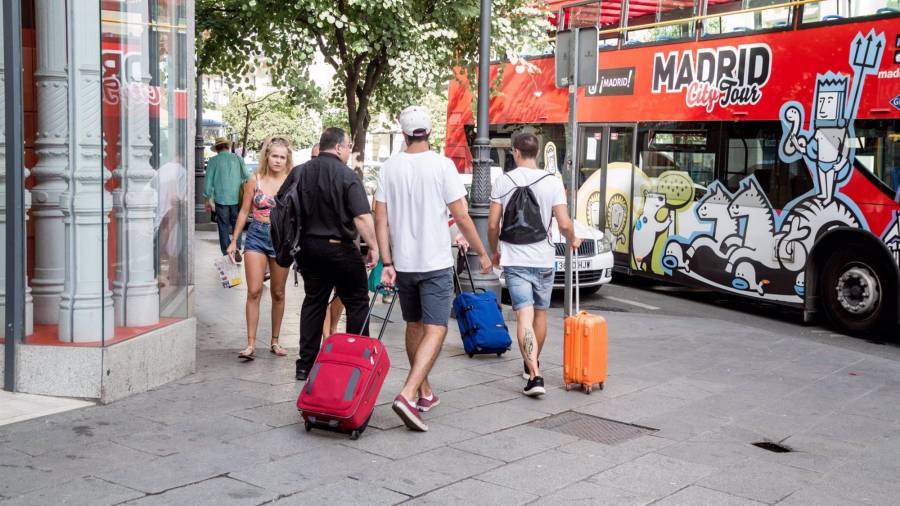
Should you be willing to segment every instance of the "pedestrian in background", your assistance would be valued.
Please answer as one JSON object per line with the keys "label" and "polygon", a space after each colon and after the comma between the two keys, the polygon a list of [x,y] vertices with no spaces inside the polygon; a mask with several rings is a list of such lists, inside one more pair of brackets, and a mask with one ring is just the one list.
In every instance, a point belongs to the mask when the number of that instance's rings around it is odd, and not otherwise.
{"label": "pedestrian in background", "polygon": [[[494,264],[502,266],[513,308],[516,313],[518,342],[524,361],[524,377],[527,381],[522,393],[529,397],[546,394],[538,360],[547,336],[547,315],[552,293],[556,252],[549,235],[550,219],[555,216],[561,234],[566,238],[571,248],[577,249],[581,242],[575,235],[573,223],[568,214],[565,191],[561,180],[538,168],[536,163],[539,147],[538,138],[529,132],[514,136],[512,143],[512,155],[516,168],[497,178],[493,185],[488,222],[488,236]],[[525,222],[528,215],[534,222]],[[508,213],[510,205],[514,206],[512,213]],[[527,198],[530,191],[534,199]],[[522,208],[526,203],[531,209]],[[527,192],[521,196],[516,192]]]}
{"label": "pedestrian in background", "polygon": [[330,295],[333,289],[345,306],[347,313],[346,325],[349,332],[368,335],[368,324],[364,325],[368,309],[368,296],[366,278],[366,264],[354,242],[360,234],[369,246],[368,265],[373,266],[379,257],[370,206],[361,181],[346,164],[351,154],[352,146],[344,130],[339,128],[327,128],[319,139],[319,156],[295,168],[279,192],[279,197],[295,184],[299,184],[302,205],[299,268],[304,281],[305,296],[301,310],[300,335],[300,353],[296,363],[296,380],[306,380],[319,350]]}
{"label": "pedestrian in background", "polygon": [[428,412],[440,403],[428,380],[428,375],[440,351],[447,332],[453,289],[453,262],[448,224],[448,208],[462,233],[480,257],[483,274],[491,270],[491,262],[468,213],[465,188],[452,161],[430,149],[429,138],[432,128],[429,112],[423,108],[411,105],[401,113],[399,120],[407,148],[387,160],[380,170],[375,209],[379,249],[383,256],[382,282],[397,288],[403,318],[406,322],[406,350],[411,367],[404,385],[394,401],[393,409],[409,429],[420,431],[428,430],[418,411]]}
{"label": "pedestrian in background", "polygon": [[233,256],[237,253],[237,246],[241,232],[249,216],[253,216],[247,234],[245,248],[245,275],[247,282],[246,320],[248,345],[239,355],[239,359],[254,360],[260,301],[267,267],[270,275],[271,317],[272,336],[270,343],[270,352],[278,356],[285,356],[287,351],[278,343],[285,305],[285,286],[290,269],[279,266],[275,260],[276,255],[270,237],[270,211],[277,204],[274,197],[286,179],[292,163],[292,150],[290,142],[282,137],[274,136],[264,142],[260,152],[258,168],[244,185],[243,200],[234,231],[226,253]]}
{"label": "pedestrian in background", "polygon": [[[205,206],[208,211],[215,211],[220,247],[222,255],[226,255],[232,235],[236,230],[242,230],[235,228],[239,210],[239,197],[241,185],[248,179],[249,175],[243,160],[230,151],[230,143],[225,137],[220,137],[215,140],[214,150],[218,153],[208,160],[203,195],[206,200]],[[239,233],[234,258],[236,262],[241,262],[241,241]]]}

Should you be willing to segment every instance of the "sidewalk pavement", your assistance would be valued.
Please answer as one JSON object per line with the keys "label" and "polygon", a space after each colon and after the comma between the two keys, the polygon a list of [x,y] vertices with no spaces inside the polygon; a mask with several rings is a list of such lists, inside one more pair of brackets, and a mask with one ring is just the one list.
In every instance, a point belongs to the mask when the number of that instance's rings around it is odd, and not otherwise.
{"label": "sidewalk pavement", "polygon": [[[306,434],[294,404],[300,385],[292,378],[302,291],[288,283],[288,307],[281,339],[292,355],[283,359],[267,353],[268,317],[262,318],[257,360],[240,364],[235,355],[244,345],[243,288],[225,290],[218,287],[211,261],[218,252],[214,233],[197,233],[197,309],[199,328],[197,373],[167,386],[105,406],[97,406],[0,427],[0,504],[264,504],[390,504],[408,501],[423,504],[729,504],[897,504],[900,489],[900,362],[879,357],[878,344],[857,352],[724,321],[650,313],[607,312],[610,338],[610,374],[605,389],[589,394],[562,390],[561,310],[552,310],[551,333],[542,358],[549,393],[540,400],[522,397],[521,360],[515,350],[503,356],[466,357],[453,321],[444,348],[430,378],[443,403],[425,416],[428,433],[410,433],[389,408],[407,372],[402,323],[392,324],[384,338],[393,363],[370,426],[359,440],[315,430]],[[610,441],[620,432],[635,432],[634,427],[605,425],[594,416],[647,427],[621,442]],[[750,445],[760,441],[778,442],[794,450],[776,454]]]}

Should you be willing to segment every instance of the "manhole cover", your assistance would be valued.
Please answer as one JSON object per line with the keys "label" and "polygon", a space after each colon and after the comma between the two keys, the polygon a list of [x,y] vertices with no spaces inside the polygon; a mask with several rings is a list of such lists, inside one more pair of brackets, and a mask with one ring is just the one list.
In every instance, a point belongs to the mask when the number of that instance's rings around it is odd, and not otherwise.
{"label": "manhole cover", "polygon": [[571,411],[567,411],[550,417],[532,422],[531,426],[542,429],[570,435],[583,439],[609,445],[613,445],[648,434],[652,434],[656,429],[634,425]]}

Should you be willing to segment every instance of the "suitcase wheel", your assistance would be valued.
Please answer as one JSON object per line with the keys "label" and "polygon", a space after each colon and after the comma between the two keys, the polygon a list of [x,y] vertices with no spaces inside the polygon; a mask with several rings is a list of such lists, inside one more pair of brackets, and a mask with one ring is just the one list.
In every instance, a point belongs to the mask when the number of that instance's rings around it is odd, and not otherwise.
{"label": "suitcase wheel", "polygon": [[358,440],[361,434],[361,431],[359,430],[353,430],[350,434],[350,440]]}
{"label": "suitcase wheel", "polygon": [[474,356],[474,353],[468,353],[468,357],[471,358],[475,357]]}
{"label": "suitcase wheel", "polygon": [[603,390],[604,388],[604,384],[602,381],[598,386],[599,390]]}
{"label": "suitcase wheel", "polygon": [[592,391],[593,385],[583,385],[584,390],[587,395],[590,395]]}
{"label": "suitcase wheel", "polygon": [[496,353],[497,357],[501,357],[503,354],[503,352],[500,352]]}
{"label": "suitcase wheel", "polygon": [[306,432],[310,432],[312,428],[312,426],[311,422],[305,420],[304,425]]}
{"label": "suitcase wheel", "polygon": [[569,391],[570,389],[570,385],[567,383],[564,385],[565,391]]}

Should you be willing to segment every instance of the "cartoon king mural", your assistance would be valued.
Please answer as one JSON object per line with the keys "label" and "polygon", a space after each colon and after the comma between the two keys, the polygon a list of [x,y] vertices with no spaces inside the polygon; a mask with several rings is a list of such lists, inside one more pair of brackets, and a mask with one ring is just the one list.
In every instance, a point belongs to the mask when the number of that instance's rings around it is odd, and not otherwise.
{"label": "cartoon king mural", "polygon": [[865,35],[858,33],[850,45],[849,62],[854,76],[829,71],[817,76],[808,127],[803,105],[795,101],[786,102],[779,111],[783,130],[778,156],[786,163],[803,160],[812,177],[814,188],[787,204],[780,212],[773,208],[756,177],[751,175],[742,180],[733,194],[719,182],[712,183],[704,196],[692,209],[696,219],[707,228],[687,235],[677,230],[665,242],[665,250],[661,257],[662,268],[667,275],[682,275],[725,290],[777,301],[800,303],[805,293],[804,266],[816,241],[825,231],[838,227],[869,228],[854,202],[839,191],[852,178],[855,152],[851,140],[855,137],[853,128],[866,76],[877,74],[885,47],[885,34],[872,31]]}

